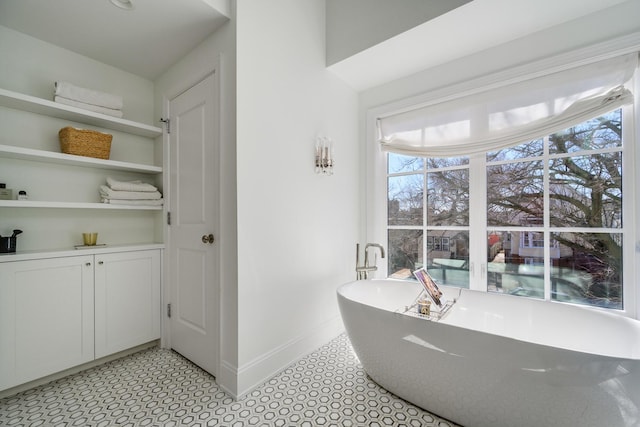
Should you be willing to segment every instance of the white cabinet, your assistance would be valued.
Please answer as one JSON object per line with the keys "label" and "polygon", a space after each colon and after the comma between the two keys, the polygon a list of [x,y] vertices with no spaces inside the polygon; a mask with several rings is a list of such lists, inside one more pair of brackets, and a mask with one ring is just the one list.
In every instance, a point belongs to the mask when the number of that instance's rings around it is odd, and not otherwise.
{"label": "white cabinet", "polygon": [[95,255],[95,357],[99,358],[156,339],[160,337],[160,255],[158,250],[142,251]]}
{"label": "white cabinet", "polygon": [[111,248],[76,255],[45,258],[46,253],[32,255],[35,259],[21,260],[15,256],[8,258],[0,257],[0,391],[160,338],[161,249],[122,248],[118,250]]}
{"label": "white cabinet", "polygon": [[0,389],[5,389],[90,361],[94,359],[94,284],[93,255],[3,263],[0,266]]}

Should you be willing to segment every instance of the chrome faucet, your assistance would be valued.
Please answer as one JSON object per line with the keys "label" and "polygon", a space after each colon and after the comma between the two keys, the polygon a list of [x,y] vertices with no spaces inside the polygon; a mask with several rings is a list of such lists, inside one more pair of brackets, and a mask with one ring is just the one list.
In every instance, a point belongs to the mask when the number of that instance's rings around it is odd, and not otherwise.
{"label": "chrome faucet", "polygon": [[[367,267],[369,266],[368,259],[368,250],[370,247],[374,247],[379,248],[381,254],[381,258],[385,258],[385,252],[383,246],[379,244],[375,243],[367,243],[365,247],[365,266]],[[377,259],[376,257],[374,260],[374,266],[375,266]]]}
{"label": "chrome faucet", "polygon": [[376,247],[380,250],[381,258],[385,258],[385,253],[384,249],[381,244],[371,243],[367,243],[365,247],[364,254],[364,265],[361,267],[359,259],[360,249],[360,244],[356,244],[356,264],[357,280],[364,280],[368,279],[369,272],[377,271],[376,261],[377,263],[377,255],[372,266],[369,264],[368,250],[371,247]]}

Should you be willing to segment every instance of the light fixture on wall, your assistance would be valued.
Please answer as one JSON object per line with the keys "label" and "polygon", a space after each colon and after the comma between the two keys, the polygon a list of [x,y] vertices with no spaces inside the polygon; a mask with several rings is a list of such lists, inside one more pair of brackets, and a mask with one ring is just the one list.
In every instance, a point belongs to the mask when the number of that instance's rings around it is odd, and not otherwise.
{"label": "light fixture on wall", "polygon": [[324,136],[317,136],[315,143],[315,172],[318,174],[332,175],[335,161],[334,156],[334,144],[332,139]]}
{"label": "light fixture on wall", "polygon": [[131,0],[109,0],[113,5],[119,8],[126,10],[133,10],[134,6]]}

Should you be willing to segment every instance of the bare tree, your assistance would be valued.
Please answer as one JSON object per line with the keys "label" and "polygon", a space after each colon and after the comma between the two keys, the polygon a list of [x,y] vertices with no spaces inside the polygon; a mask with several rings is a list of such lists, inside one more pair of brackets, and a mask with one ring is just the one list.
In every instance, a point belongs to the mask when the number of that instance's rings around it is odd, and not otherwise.
{"label": "bare tree", "polygon": [[[552,158],[548,166],[549,180],[550,226],[573,228],[611,228],[613,233],[578,233],[572,232],[554,233],[553,237],[557,242],[573,251],[572,267],[589,272],[594,279],[593,291],[589,290],[589,298],[611,297],[615,299],[619,297],[622,263],[622,239],[620,233],[614,232],[622,227],[622,130],[621,111],[617,110],[604,116],[591,120],[550,136],[549,149]],[[522,160],[533,154],[527,144],[509,149],[511,157],[519,160],[514,163],[501,163],[487,168],[489,225],[506,225],[533,226],[542,224],[544,203],[542,164],[539,160]]]}

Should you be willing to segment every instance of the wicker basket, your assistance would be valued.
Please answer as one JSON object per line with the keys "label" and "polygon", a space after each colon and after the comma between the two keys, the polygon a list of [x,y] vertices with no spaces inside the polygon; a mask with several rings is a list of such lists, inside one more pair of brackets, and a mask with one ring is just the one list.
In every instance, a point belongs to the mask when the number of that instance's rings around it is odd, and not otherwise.
{"label": "wicker basket", "polygon": [[109,159],[112,138],[111,134],[104,133],[96,131],[70,127],[60,129],[59,134],[60,146],[63,153],[90,157],[102,159]]}

